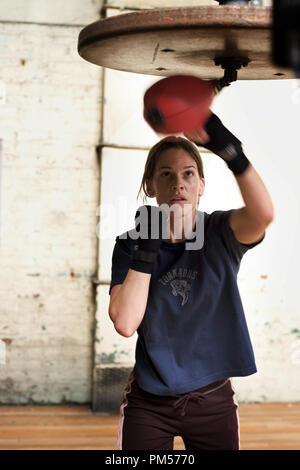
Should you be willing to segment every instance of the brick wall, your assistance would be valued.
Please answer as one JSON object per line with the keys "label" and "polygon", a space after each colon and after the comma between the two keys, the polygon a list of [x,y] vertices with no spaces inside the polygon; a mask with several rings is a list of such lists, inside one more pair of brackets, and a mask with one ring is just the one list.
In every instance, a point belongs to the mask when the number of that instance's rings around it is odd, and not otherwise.
{"label": "brick wall", "polygon": [[67,401],[86,402],[91,401],[91,382],[93,362],[93,342],[95,302],[92,279],[97,270],[98,241],[95,230],[97,221],[96,208],[98,202],[100,171],[96,148],[100,138],[102,69],[82,60],[77,53],[77,39],[81,27],[99,17],[100,2],[86,1],[84,5],[78,0],[67,9],[64,2],[30,1],[8,2],[3,0],[0,7],[1,29],[0,36],[1,80],[6,90],[6,102],[0,106],[0,136],[3,146],[0,270],[0,338],[6,343],[6,365],[0,365],[0,403],[58,403]]}

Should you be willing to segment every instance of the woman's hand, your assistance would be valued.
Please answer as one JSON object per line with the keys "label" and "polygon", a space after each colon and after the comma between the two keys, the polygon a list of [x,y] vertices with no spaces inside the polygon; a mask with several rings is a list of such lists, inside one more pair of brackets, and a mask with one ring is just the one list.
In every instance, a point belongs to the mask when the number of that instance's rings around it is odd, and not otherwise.
{"label": "woman's hand", "polygon": [[184,133],[184,136],[195,143],[201,145],[206,143],[209,142],[210,138],[206,131],[202,128],[200,129],[195,131],[191,133]]}
{"label": "woman's hand", "polygon": [[241,141],[237,138],[225,127],[220,119],[212,112],[210,117],[203,127],[203,128],[191,133],[183,134],[196,144],[204,147],[224,160],[231,171],[236,175],[242,174],[246,170],[249,165],[249,161],[245,155],[244,155]]}
{"label": "woman's hand", "polygon": [[136,240],[132,257],[131,269],[142,272],[151,274],[155,262],[158,254],[159,249],[163,241],[163,236],[166,232],[166,227],[168,216],[166,212],[159,207],[148,205],[140,206],[135,215],[135,223],[136,231],[139,236]]}

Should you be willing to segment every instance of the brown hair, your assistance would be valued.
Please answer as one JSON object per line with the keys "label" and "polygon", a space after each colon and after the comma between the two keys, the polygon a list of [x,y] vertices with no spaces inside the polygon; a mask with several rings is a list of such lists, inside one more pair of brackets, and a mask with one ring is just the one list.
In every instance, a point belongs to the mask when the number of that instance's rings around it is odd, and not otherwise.
{"label": "brown hair", "polygon": [[169,136],[164,138],[158,142],[150,149],[145,166],[142,180],[138,194],[137,200],[143,189],[143,205],[146,201],[146,197],[150,197],[147,191],[147,180],[151,180],[153,177],[156,164],[158,158],[162,152],[170,148],[174,148],[176,149],[180,148],[186,151],[193,159],[196,162],[198,171],[200,178],[204,178],[203,163],[198,149],[193,143],[188,140],[181,137]]}

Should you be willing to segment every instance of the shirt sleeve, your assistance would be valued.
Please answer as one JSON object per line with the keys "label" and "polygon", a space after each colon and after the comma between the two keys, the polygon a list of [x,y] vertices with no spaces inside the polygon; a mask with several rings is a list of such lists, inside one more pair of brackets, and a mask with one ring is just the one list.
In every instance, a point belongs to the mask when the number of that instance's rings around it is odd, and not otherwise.
{"label": "shirt sleeve", "polygon": [[114,285],[121,284],[123,283],[126,277],[131,264],[132,259],[131,250],[130,239],[122,239],[118,236],[115,241],[116,241],[113,252],[112,258],[111,277],[111,281],[109,291],[109,295],[111,294],[111,290]]}
{"label": "shirt sleeve", "polygon": [[240,262],[243,256],[248,250],[253,248],[262,242],[265,237],[265,231],[261,238],[255,242],[250,244],[245,244],[241,243],[237,240],[233,231],[229,223],[229,217],[231,213],[234,209],[226,211],[214,211],[211,215],[214,219],[214,225],[217,229],[222,238],[223,242],[225,245],[233,261],[237,264]]}

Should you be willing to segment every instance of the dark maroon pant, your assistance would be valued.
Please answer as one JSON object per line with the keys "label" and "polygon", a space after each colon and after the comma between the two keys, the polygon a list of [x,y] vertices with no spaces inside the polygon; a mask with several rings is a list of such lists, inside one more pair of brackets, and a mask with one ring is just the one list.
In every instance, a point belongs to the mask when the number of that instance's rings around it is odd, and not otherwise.
{"label": "dark maroon pant", "polygon": [[173,450],[174,436],[181,436],[187,450],[239,450],[239,428],[238,405],[234,398],[234,392],[230,378],[218,381],[193,391],[181,395],[159,396],[148,393],[140,388],[132,372],[129,377],[123,393],[123,400],[120,410],[120,417],[118,433],[118,450]]}

